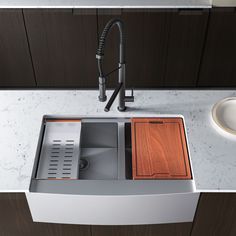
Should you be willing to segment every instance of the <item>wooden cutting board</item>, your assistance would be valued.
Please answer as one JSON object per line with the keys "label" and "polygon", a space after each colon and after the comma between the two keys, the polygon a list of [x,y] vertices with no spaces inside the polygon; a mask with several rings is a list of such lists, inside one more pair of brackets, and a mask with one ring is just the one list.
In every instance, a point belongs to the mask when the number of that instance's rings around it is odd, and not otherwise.
{"label": "wooden cutting board", "polygon": [[183,122],[182,118],[132,118],[132,163],[133,179],[192,179],[187,146]]}

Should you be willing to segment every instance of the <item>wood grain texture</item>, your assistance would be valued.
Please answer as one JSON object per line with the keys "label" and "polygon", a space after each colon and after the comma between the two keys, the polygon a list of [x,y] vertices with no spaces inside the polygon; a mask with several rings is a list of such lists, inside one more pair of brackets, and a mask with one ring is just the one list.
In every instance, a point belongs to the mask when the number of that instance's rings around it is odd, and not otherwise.
{"label": "wood grain texture", "polygon": [[236,193],[202,193],[199,202],[193,225],[191,236],[236,236]]}
{"label": "wood grain texture", "polygon": [[231,87],[236,86],[236,68],[235,64],[236,58],[236,11],[232,8],[216,8],[211,10],[209,19],[209,23],[204,53],[201,65],[200,75],[199,77],[198,86],[217,87]]}
{"label": "wood grain texture", "polygon": [[0,12],[0,87],[32,87],[36,86],[35,81],[31,59],[27,41],[27,37],[24,25],[24,21],[21,9],[1,9]]}
{"label": "wood grain texture", "polygon": [[90,226],[80,225],[59,224],[41,223],[33,222],[31,217],[26,198],[24,193],[1,193],[0,196],[0,236],[61,236],[91,236],[90,230]]}
{"label": "wood grain texture", "polygon": [[[95,58],[98,36],[109,19],[113,17],[118,17],[124,19],[127,43],[126,51],[127,57],[127,86],[141,88],[176,87],[236,87],[236,71],[234,63],[236,56],[236,31],[235,27],[236,15],[234,8],[214,8],[208,11],[182,10],[131,9],[113,10],[98,9],[98,16],[95,9],[79,9],[72,11],[72,9],[27,9],[23,11],[19,9],[1,9],[0,14],[0,87],[36,87],[35,79],[38,82],[38,87],[47,87],[60,88],[64,87],[97,88],[98,84],[96,59]],[[117,66],[118,56],[118,32],[115,27],[109,35],[106,45],[104,70],[108,72]],[[113,73],[107,81],[108,87],[115,87],[117,83],[117,73]],[[36,79],[34,75],[33,66],[34,66]]]}
{"label": "wood grain texture", "polygon": [[92,228],[91,233],[92,231],[92,236],[190,236],[190,234],[192,223],[179,223],[177,224],[169,224],[147,225],[141,225],[119,226],[91,226]]}
{"label": "wood grain texture", "polygon": [[95,56],[97,47],[97,21],[96,14],[91,14],[85,9],[83,14],[83,10],[73,14],[72,9],[36,9],[32,10],[26,9],[24,12],[25,20],[29,38],[29,42],[32,53],[38,87],[79,87],[81,88],[98,87],[98,79],[97,64]]}
{"label": "wood grain texture", "polygon": [[[117,13],[117,15],[104,15],[104,11],[98,10],[98,19],[99,35],[100,35],[105,25],[111,18],[116,17],[122,19],[125,25],[126,51],[126,81],[127,87],[146,88],[154,88],[163,86],[165,63],[165,59],[167,46],[168,30],[168,21],[167,12],[163,11],[155,11],[144,9],[132,10],[123,9],[121,13]],[[118,30],[115,26],[108,35],[105,48],[104,67],[104,71],[108,72],[117,67],[118,60],[119,38]],[[118,81],[117,72],[108,77],[107,83],[108,87],[115,87]]]}
{"label": "wood grain texture", "polygon": [[165,224],[153,225],[122,226],[101,226],[79,225],[61,224],[43,223],[39,223],[33,222],[30,213],[27,203],[26,198],[24,193],[0,193],[0,236],[155,236],[159,235],[168,236],[189,236],[190,234],[192,223]]}
{"label": "wood grain texture", "polygon": [[220,236],[236,236],[236,193],[202,193],[200,199],[194,221],[194,223],[164,224],[153,225],[109,226],[95,226],[73,225],[54,224],[46,223],[33,223],[24,193],[0,193],[0,236],[52,236],[56,235],[61,236],[160,236]]}
{"label": "wood grain texture", "polygon": [[[177,87],[196,87],[200,63],[205,37],[208,15],[208,11],[200,11],[187,10],[183,11],[152,9],[123,9],[120,13],[115,16],[111,14],[104,15],[98,9],[98,25],[100,34],[107,21],[113,17],[121,18],[125,24],[126,39],[127,85],[139,88]],[[118,52],[118,42],[119,36],[117,31],[114,27],[106,42],[105,61],[105,68],[110,71],[117,66]],[[117,74],[113,74],[109,80],[109,86],[114,86],[117,81]]]}
{"label": "wood grain texture", "polygon": [[148,119],[144,118],[132,118],[132,159],[133,179],[191,179],[191,173],[187,147],[183,121],[181,118],[152,118]]}
{"label": "wood grain texture", "polygon": [[202,52],[204,44],[205,37],[207,25],[208,15],[208,10],[179,10],[168,14],[170,23],[166,61],[164,81],[164,86],[169,87],[195,87],[197,82]]}

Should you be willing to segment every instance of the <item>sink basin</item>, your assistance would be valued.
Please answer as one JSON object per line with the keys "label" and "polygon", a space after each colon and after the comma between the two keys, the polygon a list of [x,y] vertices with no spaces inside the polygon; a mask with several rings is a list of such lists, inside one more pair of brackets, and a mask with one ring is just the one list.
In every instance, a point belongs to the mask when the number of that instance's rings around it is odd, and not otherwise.
{"label": "sink basin", "polygon": [[39,162],[37,173],[37,179],[48,179],[53,180],[57,179],[64,180],[72,179],[87,180],[113,180],[132,179],[132,173],[131,131],[130,119],[118,119],[114,118],[106,119],[87,119],[77,120],[73,122],[66,120],[65,121],[49,120],[45,121],[44,135],[41,147]]}
{"label": "sink basin", "polygon": [[[41,129],[31,181],[30,191],[35,192],[58,193],[78,194],[107,195],[113,194],[124,195],[159,193],[182,192],[192,192],[194,187],[194,179],[178,180],[143,180],[141,179],[137,181],[133,180],[132,167],[131,117],[121,118],[113,117],[109,118],[93,117],[79,117],[69,118],[65,117],[45,116],[42,121]],[[171,117],[177,117],[176,114]]]}
{"label": "sink basin", "polygon": [[131,178],[131,166],[125,164],[129,162],[125,160],[128,159],[131,161],[132,156],[131,149],[131,131],[130,133],[131,126],[128,125],[127,121],[120,121],[116,119],[104,120],[91,120],[83,120],[81,132],[81,142],[80,146],[81,150],[80,157],[80,163],[83,163],[80,166],[79,179],[98,180],[113,180]]}
{"label": "sink basin", "polygon": [[80,170],[79,179],[118,179],[118,123],[100,123],[94,122],[96,123],[83,123],[81,131],[81,144],[80,163],[82,163],[82,166],[80,166]]}
{"label": "sink basin", "polygon": [[229,97],[231,98],[227,98],[220,101],[213,106],[212,113],[212,117],[215,123],[220,129],[225,131],[231,134],[236,135],[236,97]]}

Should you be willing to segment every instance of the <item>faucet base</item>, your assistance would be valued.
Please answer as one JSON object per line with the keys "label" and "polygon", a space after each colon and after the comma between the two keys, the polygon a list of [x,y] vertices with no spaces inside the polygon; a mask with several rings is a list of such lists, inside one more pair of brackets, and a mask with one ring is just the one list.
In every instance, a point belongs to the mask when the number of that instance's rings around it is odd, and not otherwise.
{"label": "faucet base", "polygon": [[118,105],[117,109],[121,112],[125,111],[127,107],[125,106],[124,108],[120,108]]}
{"label": "faucet base", "polygon": [[104,96],[98,96],[100,102],[105,102],[107,100],[107,96],[106,95]]}

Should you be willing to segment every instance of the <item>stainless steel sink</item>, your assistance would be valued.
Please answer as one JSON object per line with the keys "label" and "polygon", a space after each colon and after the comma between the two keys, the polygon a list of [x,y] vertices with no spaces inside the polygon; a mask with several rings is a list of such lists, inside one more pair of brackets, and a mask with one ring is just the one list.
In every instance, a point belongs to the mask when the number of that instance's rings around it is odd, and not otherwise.
{"label": "stainless steel sink", "polygon": [[[74,148],[70,158],[75,158],[70,162],[73,164],[63,164],[71,166],[68,168],[68,176],[63,177],[63,172],[61,176],[54,173],[57,178],[48,177],[48,171],[46,167],[50,166],[50,162],[46,161],[44,154],[44,146],[49,150],[51,144],[53,148],[56,143],[49,144],[48,142],[44,143],[44,140],[47,133],[47,124],[51,120],[64,119],[68,119],[68,117],[45,116],[43,119],[36,157],[31,179],[30,191],[35,192],[57,193],[80,194],[109,194],[117,194],[121,195],[126,194],[141,194],[181,192],[192,192],[195,188],[194,180],[140,180],[136,181],[132,179],[132,159],[131,136],[131,118],[108,118],[86,117],[74,117],[69,119],[81,119],[81,128],[78,129],[79,124],[73,126],[73,122],[67,127],[59,133],[60,137],[53,135],[53,141],[61,140],[62,148],[62,156],[67,147],[66,145],[72,145],[65,142],[68,141],[74,141]],[[68,133],[67,138],[63,141],[63,137]]]}
{"label": "stainless steel sink", "polygon": [[132,180],[132,171],[131,132],[131,118],[106,118],[74,117],[69,119],[80,119],[82,122],[58,122],[58,118],[65,120],[69,117],[44,116],[43,120],[29,190],[26,194],[33,220],[39,222],[46,222],[80,224],[138,224],[184,222],[192,221],[197,204],[199,193],[195,193],[195,184],[193,179],[189,180]]}

